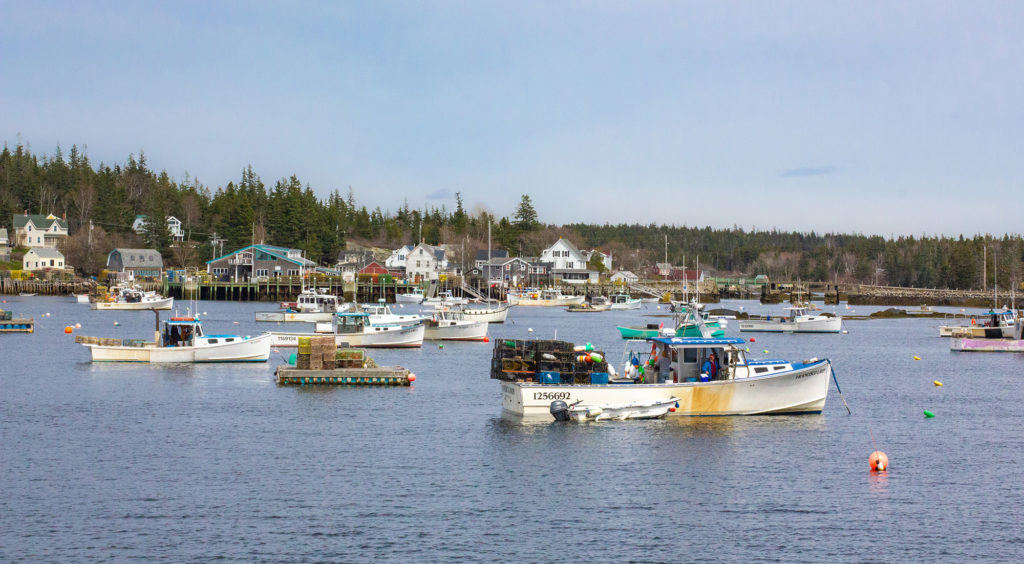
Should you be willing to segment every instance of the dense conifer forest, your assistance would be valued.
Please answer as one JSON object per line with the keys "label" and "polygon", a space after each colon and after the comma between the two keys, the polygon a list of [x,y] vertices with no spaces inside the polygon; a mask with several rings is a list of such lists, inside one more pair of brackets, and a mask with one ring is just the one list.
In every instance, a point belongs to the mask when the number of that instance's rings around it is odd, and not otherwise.
{"label": "dense conifer forest", "polygon": [[[479,204],[469,211],[458,192],[452,207],[411,208],[406,201],[393,210],[360,206],[354,189],[332,190],[325,198],[294,175],[267,183],[249,166],[234,180],[212,189],[189,177],[178,179],[150,168],[144,154],[130,155],[123,164],[94,163],[75,145],[66,152],[58,147],[52,155],[37,155],[21,143],[0,151],[0,226],[9,227],[14,213],[50,213],[67,218],[71,233],[65,249],[68,262],[89,275],[101,270],[111,247],[142,245],[160,250],[170,265],[198,265],[211,257],[213,239],[221,239],[225,250],[236,249],[253,241],[303,249],[310,259],[329,265],[348,241],[388,248],[422,239],[431,244],[446,243],[459,248],[455,261],[472,262],[476,250],[486,247],[488,222],[492,222],[493,247],[508,249],[512,255],[534,256],[561,236],[582,248],[596,248],[612,253],[616,268],[644,271],[664,259],[667,238],[668,262],[692,266],[699,255],[701,267],[721,276],[750,276],[763,273],[775,280],[833,281],[960,289],[991,287],[998,272],[1001,287],[1020,284],[1024,265],[1024,241],[1021,234],[970,234],[955,236],[905,236],[889,239],[874,235],[733,229],[645,224],[594,224],[546,225],[526,193],[515,209],[494,212]],[[181,220],[187,243],[174,246],[165,224],[150,221],[141,236],[130,230],[136,214],[151,217],[174,216]]]}

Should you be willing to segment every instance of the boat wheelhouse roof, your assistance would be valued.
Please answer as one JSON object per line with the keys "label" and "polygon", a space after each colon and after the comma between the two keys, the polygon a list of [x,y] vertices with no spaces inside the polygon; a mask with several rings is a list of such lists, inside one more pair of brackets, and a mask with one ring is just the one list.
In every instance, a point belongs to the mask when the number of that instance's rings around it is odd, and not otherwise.
{"label": "boat wheelhouse roof", "polygon": [[166,324],[171,325],[192,325],[199,324],[200,320],[197,318],[184,318],[182,319],[173,319],[165,321]]}
{"label": "boat wheelhouse roof", "polygon": [[337,312],[335,315],[339,317],[369,317],[370,314],[366,312]]}
{"label": "boat wheelhouse roof", "polygon": [[653,337],[646,340],[657,342],[665,345],[678,346],[693,346],[702,347],[713,346],[736,345],[746,342],[741,338],[710,338],[688,337]]}

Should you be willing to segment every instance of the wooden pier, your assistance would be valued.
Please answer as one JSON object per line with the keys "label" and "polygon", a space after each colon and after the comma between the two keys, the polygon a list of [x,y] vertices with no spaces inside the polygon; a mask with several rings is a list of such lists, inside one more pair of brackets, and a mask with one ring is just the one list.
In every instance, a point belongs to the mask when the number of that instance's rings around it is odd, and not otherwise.
{"label": "wooden pier", "polygon": [[73,280],[53,280],[31,279],[23,280],[0,277],[0,294],[13,295],[24,293],[53,296],[90,293],[96,286],[96,282],[90,279],[77,278]]}

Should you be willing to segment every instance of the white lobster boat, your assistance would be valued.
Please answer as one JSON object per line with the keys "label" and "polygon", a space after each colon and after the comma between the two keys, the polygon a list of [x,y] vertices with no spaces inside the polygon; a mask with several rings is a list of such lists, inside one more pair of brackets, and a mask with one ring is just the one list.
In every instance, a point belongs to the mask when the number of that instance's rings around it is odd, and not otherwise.
{"label": "white lobster boat", "polygon": [[301,332],[271,332],[272,344],[277,347],[297,347],[299,338],[306,337],[334,335],[337,346],[375,348],[400,348],[421,347],[424,339],[424,324],[408,325],[375,325],[370,322],[370,314],[363,312],[344,312],[336,314],[331,323],[317,323],[315,333]]}
{"label": "white lobster boat", "polygon": [[[605,384],[579,384],[543,383],[523,381],[502,381],[503,412],[519,416],[551,416],[556,407],[553,402],[575,403],[579,406],[651,405],[675,399],[668,415],[704,416],[709,415],[743,415],[820,413],[825,405],[831,372],[831,361],[814,359],[798,362],[779,360],[748,361],[739,345],[745,341],[737,338],[716,339],[712,338],[661,337],[650,339],[661,354],[673,359],[663,375],[653,373],[643,379],[614,379]],[[700,370],[710,351],[717,353],[726,361],[712,380],[702,376]]]}
{"label": "white lobster boat", "polygon": [[642,304],[642,300],[638,298],[632,298],[629,294],[621,293],[619,294],[614,294],[609,297],[610,305],[609,309],[614,310],[624,310],[639,309]]}
{"label": "white lobster boat", "polygon": [[330,294],[325,287],[318,292],[315,288],[303,289],[295,302],[288,304],[284,311],[272,312],[255,312],[255,322],[305,322],[309,323],[324,322],[330,322],[335,314],[345,309],[344,304],[340,304],[337,296]]}
{"label": "white lobster boat", "polygon": [[434,297],[425,298],[421,304],[425,307],[435,308],[442,307],[450,307],[464,305],[468,304],[468,299],[461,297],[456,297],[449,291],[441,291]]}
{"label": "white lobster boat", "polygon": [[840,316],[811,315],[808,308],[803,306],[793,306],[785,309],[789,312],[788,316],[774,318],[770,316],[762,320],[739,320],[739,328],[741,332],[776,332],[781,333],[785,332],[800,333],[841,333],[842,319]]}
{"label": "white lobster boat", "polygon": [[425,298],[422,288],[416,287],[404,293],[397,293],[395,299],[396,303],[421,304]]}
{"label": "white lobster boat", "polygon": [[360,304],[356,309],[359,311],[369,314],[369,321],[371,325],[377,326],[394,325],[409,326],[425,323],[429,318],[429,316],[417,314],[401,315],[394,313],[386,303],[384,299],[380,299],[378,304]]}
{"label": "white lobster boat", "polygon": [[507,317],[510,307],[509,305],[503,304],[496,307],[476,308],[464,307],[460,310],[466,320],[482,321],[488,323],[504,323]]}
{"label": "white lobster boat", "polygon": [[90,304],[90,296],[87,292],[86,294],[72,294],[74,298],[76,303],[81,304]]}
{"label": "white lobster boat", "polygon": [[106,301],[96,301],[91,304],[91,309],[96,310],[172,310],[174,299],[160,296],[154,292],[147,292],[135,287],[124,287],[122,288],[112,288],[113,292],[109,296]]}
{"label": "white lobster boat", "polygon": [[583,304],[585,297],[581,295],[575,296],[562,294],[559,290],[548,289],[546,290],[526,290],[522,292],[508,294],[508,303],[513,306],[517,305],[528,306],[560,307]]}
{"label": "white lobster boat", "polygon": [[436,311],[432,317],[426,321],[424,339],[429,340],[443,340],[482,341],[487,339],[488,322],[483,321],[469,320],[464,317],[461,311],[442,309]]}
{"label": "white lobster boat", "polygon": [[[271,348],[271,336],[267,333],[254,337],[222,334],[212,335],[204,334],[198,316],[176,317],[164,322],[163,332],[157,331],[152,342],[137,340],[126,340],[120,345],[98,344],[110,341],[106,339],[95,339],[99,343],[88,342],[94,338],[84,337],[81,343],[89,349],[92,362],[192,363],[239,362],[267,362]],[[159,327],[159,313],[156,321]]]}
{"label": "white lobster boat", "polygon": [[999,328],[1003,338],[1012,338],[1016,326],[1020,321],[1015,311],[1005,307],[998,311],[992,310],[980,315],[972,317],[969,325],[944,325],[939,327],[940,337],[955,337],[964,334],[969,335],[973,332],[980,332],[983,337],[985,328]]}

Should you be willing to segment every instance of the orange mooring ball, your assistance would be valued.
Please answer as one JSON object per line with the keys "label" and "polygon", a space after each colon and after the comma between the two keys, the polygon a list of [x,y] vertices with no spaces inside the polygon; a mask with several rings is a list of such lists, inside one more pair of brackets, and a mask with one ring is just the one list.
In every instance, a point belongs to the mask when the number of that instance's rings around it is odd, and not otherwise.
{"label": "orange mooring ball", "polygon": [[871,467],[871,471],[876,472],[886,471],[889,463],[886,454],[880,451],[874,451],[869,457],[869,462]]}
{"label": "orange mooring ball", "polygon": [[73,331],[73,327],[71,326],[66,326],[64,330],[65,334],[71,334]]}
{"label": "orange mooring ball", "polygon": [[491,340],[488,339],[490,338],[486,336],[483,338],[483,342],[487,343]]}
{"label": "orange mooring ball", "polygon": [[415,382],[416,378],[415,374],[410,373],[408,376],[408,381],[411,382]]}

